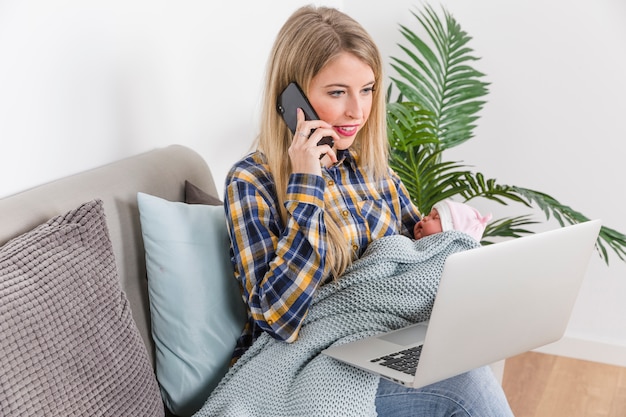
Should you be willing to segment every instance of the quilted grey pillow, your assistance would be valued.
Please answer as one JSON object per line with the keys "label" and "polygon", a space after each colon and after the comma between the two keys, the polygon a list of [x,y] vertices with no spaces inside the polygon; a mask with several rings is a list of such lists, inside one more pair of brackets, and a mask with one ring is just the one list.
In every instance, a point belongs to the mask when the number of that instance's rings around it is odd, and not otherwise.
{"label": "quilted grey pillow", "polygon": [[120,286],[101,201],[97,200],[85,204],[64,215],[56,217],[29,232],[17,237],[0,248],[0,404],[0,415],[41,416],[45,415],[72,416],[96,415],[103,416],[163,416],[164,412],[158,386],[144,345],[132,318],[128,301]]}

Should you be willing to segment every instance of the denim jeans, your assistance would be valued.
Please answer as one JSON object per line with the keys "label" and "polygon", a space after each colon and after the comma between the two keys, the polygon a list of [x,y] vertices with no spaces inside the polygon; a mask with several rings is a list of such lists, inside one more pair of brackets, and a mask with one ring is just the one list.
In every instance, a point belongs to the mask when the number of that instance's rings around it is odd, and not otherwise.
{"label": "denim jeans", "polygon": [[513,415],[502,389],[489,367],[483,367],[443,381],[418,389],[408,388],[381,378],[378,389],[375,402],[377,412],[379,417],[468,417],[509,417]]}

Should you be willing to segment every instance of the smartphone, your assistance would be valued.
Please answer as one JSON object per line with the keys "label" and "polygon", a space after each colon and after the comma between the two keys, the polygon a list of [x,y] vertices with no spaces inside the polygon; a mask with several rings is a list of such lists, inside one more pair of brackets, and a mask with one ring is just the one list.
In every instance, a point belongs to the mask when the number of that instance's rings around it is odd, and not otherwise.
{"label": "smartphone", "polygon": [[[303,110],[306,120],[319,120],[318,116],[303,92],[297,83],[292,82],[283,90],[278,99],[277,106],[277,110],[281,115],[292,133],[294,135],[297,123],[297,108],[301,108]],[[329,135],[321,139],[316,145],[326,145],[333,146],[333,139]],[[311,133],[315,130],[314,128]]]}

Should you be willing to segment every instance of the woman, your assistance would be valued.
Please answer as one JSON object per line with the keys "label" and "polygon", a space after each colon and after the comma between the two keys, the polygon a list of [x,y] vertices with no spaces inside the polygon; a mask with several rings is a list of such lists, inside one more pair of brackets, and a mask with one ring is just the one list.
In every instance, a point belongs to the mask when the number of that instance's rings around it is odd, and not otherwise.
{"label": "woman", "polygon": [[[330,280],[339,279],[350,263],[361,255],[370,242],[381,237],[396,234],[411,235],[419,216],[398,176],[389,169],[381,58],[376,45],[361,26],[343,13],[329,8],[302,7],[292,15],[279,32],[268,62],[260,132],[254,152],[235,164],[226,181],[225,204],[232,245],[235,274],[241,283],[244,300],[248,307],[249,320],[234,355],[236,360],[263,331],[287,343],[295,342],[317,288]],[[416,391],[380,380],[375,402],[378,415],[442,415],[504,416],[512,414],[501,390],[489,370],[480,369]],[[298,110],[296,134],[292,135],[276,109],[277,97],[290,82],[296,82],[302,87],[319,116],[319,121],[305,120],[303,113]],[[316,144],[325,136],[333,137],[333,146]]]}

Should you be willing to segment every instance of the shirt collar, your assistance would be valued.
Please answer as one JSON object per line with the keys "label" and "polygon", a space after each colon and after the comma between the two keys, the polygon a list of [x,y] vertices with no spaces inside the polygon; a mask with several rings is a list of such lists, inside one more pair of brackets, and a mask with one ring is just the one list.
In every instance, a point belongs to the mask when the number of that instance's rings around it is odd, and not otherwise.
{"label": "shirt collar", "polygon": [[339,162],[334,166],[345,165],[346,165],[350,167],[354,170],[356,169],[356,163],[355,158],[353,154],[350,150],[351,149],[347,149],[343,150],[340,150],[336,151],[337,159]]}

